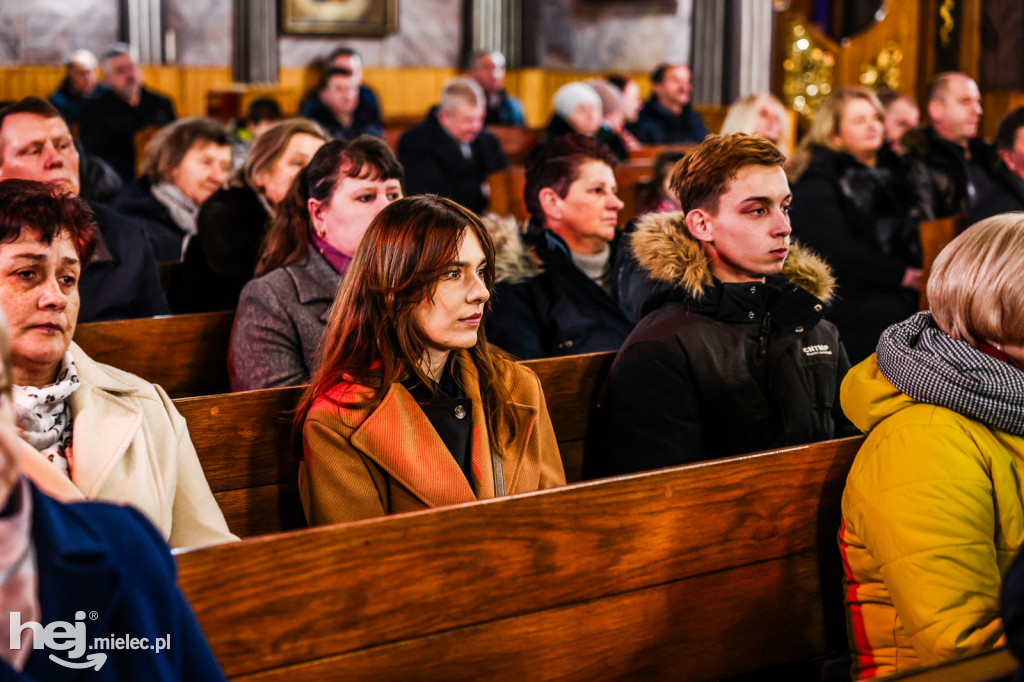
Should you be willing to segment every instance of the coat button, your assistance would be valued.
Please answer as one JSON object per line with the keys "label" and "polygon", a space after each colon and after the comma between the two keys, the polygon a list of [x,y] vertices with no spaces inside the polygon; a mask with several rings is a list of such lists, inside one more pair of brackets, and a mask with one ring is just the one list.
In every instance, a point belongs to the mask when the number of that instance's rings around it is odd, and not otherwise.
{"label": "coat button", "polygon": [[461,405],[459,405],[454,408],[454,415],[456,419],[461,420],[465,418],[466,414],[466,409]]}
{"label": "coat button", "polygon": [[750,311],[748,314],[748,318],[750,319],[754,319],[755,317],[755,313],[754,311]]}
{"label": "coat button", "polygon": [[800,326],[799,326],[795,328],[795,332],[798,333],[803,333],[804,331],[804,327]]}
{"label": "coat button", "polygon": [[822,305],[820,304],[815,304],[813,309],[814,309],[815,312],[820,312],[822,309]]}

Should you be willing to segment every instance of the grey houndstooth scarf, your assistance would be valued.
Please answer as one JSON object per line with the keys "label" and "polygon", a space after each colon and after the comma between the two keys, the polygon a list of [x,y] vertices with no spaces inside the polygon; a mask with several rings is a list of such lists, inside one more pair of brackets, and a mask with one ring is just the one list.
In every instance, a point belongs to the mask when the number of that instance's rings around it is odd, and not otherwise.
{"label": "grey houndstooth scarf", "polygon": [[883,331],[876,350],[878,366],[884,376],[898,389],[917,401],[947,408],[998,429],[1017,435],[1024,435],[1024,373],[1010,364],[992,357],[963,341],[955,340],[937,328],[929,311],[923,311]]}

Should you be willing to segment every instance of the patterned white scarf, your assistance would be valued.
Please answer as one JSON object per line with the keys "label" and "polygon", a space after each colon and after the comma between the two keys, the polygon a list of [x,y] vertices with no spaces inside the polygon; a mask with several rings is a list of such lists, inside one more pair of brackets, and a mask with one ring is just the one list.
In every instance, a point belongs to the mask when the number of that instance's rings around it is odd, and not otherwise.
{"label": "patterned white scarf", "polygon": [[67,476],[71,477],[71,460],[72,424],[69,396],[81,385],[70,351],[65,354],[55,382],[43,387],[13,385],[14,404],[18,425],[23,431],[26,440]]}

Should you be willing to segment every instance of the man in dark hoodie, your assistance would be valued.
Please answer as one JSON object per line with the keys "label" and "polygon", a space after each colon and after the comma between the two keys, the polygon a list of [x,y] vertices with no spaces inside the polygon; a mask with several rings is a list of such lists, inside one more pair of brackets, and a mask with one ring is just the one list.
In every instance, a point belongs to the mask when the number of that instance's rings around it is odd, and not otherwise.
{"label": "man in dark hoodie", "polygon": [[774,145],[755,135],[711,136],[675,166],[670,183],[685,212],[649,214],[631,240],[639,264],[662,289],[645,305],[648,312],[620,349],[601,392],[594,423],[598,432],[584,465],[584,476],[591,478],[635,472],[833,438],[838,424],[848,425],[839,408],[838,390],[849,363],[834,326],[822,318],[834,281],[827,265],[818,257],[790,242],[789,206],[791,195],[782,165],[784,158]]}

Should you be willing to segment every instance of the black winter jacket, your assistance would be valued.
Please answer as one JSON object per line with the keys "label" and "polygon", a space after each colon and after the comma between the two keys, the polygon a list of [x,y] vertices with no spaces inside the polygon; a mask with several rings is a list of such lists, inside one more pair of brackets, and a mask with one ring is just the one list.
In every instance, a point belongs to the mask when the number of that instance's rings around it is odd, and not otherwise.
{"label": "black winter jacket", "polygon": [[270,215],[254,189],[246,185],[217,190],[201,207],[197,219],[197,235],[189,241],[182,267],[181,281],[176,286],[177,295],[172,303],[175,313],[190,313],[236,309],[243,287],[253,278],[262,240],[268,226]]}
{"label": "black winter jacket", "polygon": [[[616,350],[629,334],[633,325],[619,304],[619,292],[629,284],[619,280],[622,258],[621,235],[612,242],[611,268],[612,276],[611,295],[576,266],[566,243],[555,233],[532,220],[522,236],[522,244],[530,250],[531,257],[519,260],[522,266],[518,271],[500,275],[491,298],[491,308],[486,325],[488,340],[521,359],[529,359]],[[502,261],[508,262],[508,256],[499,256],[499,265],[505,267]]]}
{"label": "black winter jacket", "polygon": [[[990,146],[982,139],[976,137],[968,142],[972,160],[968,161],[962,147],[939,137],[931,126],[923,126],[907,132],[901,141],[914,183],[923,190],[932,217],[941,218],[963,212],[970,212],[979,195],[986,191],[991,180],[989,174],[995,162],[994,154]],[[972,181],[968,166],[969,163],[975,168],[974,177],[981,180],[982,188]]]}
{"label": "black winter jacket", "polygon": [[410,195],[432,193],[449,198],[477,213],[481,213],[488,207],[489,197],[484,193],[483,185],[490,174],[507,168],[508,162],[497,138],[486,129],[482,130],[471,144],[472,158],[466,159],[463,155],[459,144],[439,123],[436,106],[424,120],[406,131],[399,140],[397,154],[405,172],[405,194]]}
{"label": "black winter jacket", "polygon": [[174,221],[168,208],[156,198],[152,191],[152,184],[145,175],[126,184],[113,202],[112,207],[117,211],[138,221],[144,229],[151,243],[157,262],[181,261],[183,257],[183,244],[188,235]]}
{"label": "black winter jacket", "polygon": [[649,214],[632,240],[638,259],[656,280],[676,285],[660,295],[660,304],[639,323],[618,353],[603,388],[592,421],[595,431],[583,465],[586,479],[641,471],[828,439],[851,430],[840,409],[838,391],[849,364],[834,325],[822,319],[833,282],[826,264],[794,244],[782,274],[760,282],[724,284],[713,277],[702,247],[682,230],[683,213]]}
{"label": "black winter jacket", "polygon": [[869,168],[845,153],[818,146],[814,151],[810,163],[793,186],[793,199],[790,214],[794,237],[826,259],[833,269],[837,282],[836,299],[827,317],[837,325],[852,362],[858,362],[871,354],[883,329],[917,312],[917,293],[903,288],[901,283],[907,267],[921,267],[918,225],[927,215],[921,191],[910,179],[903,161],[884,147],[880,152],[876,168]]}

